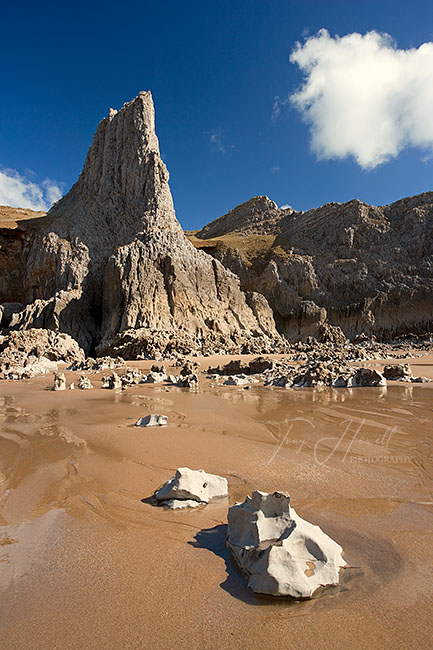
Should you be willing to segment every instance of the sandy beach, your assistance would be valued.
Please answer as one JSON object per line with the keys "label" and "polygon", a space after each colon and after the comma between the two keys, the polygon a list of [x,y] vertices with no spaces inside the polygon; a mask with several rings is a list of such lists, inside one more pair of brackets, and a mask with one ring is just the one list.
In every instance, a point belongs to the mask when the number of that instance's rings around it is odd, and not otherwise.
{"label": "sandy beach", "polygon": [[[432,634],[433,499],[432,410],[433,386],[390,382],[387,388],[321,389],[216,386],[202,375],[198,391],[162,385],[136,385],[123,392],[99,389],[103,373],[90,375],[95,390],[51,392],[52,376],[45,375],[23,382],[0,382],[0,494],[2,518],[0,532],[1,646],[8,649],[155,648],[302,648],[331,647],[429,648]],[[348,567],[343,571],[340,587],[319,599],[301,602],[256,597],[232,564],[225,543],[227,506],[251,493],[252,489],[288,491],[299,514],[322,528],[343,546]],[[181,466],[204,469],[228,478],[230,498],[189,511],[176,512],[154,507],[147,499]],[[133,423],[151,411],[169,416],[169,427],[139,430]],[[433,378],[433,356],[410,359],[413,372]],[[220,362],[218,358],[199,359],[202,369]],[[149,368],[152,362],[135,362],[128,365]],[[66,373],[69,382],[79,373]]]}

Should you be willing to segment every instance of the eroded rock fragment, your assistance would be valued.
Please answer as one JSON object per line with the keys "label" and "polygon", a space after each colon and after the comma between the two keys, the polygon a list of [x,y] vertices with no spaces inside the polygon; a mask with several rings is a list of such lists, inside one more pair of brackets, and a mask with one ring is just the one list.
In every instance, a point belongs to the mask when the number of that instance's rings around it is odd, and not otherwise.
{"label": "eroded rock fragment", "polygon": [[78,388],[82,390],[86,390],[93,389],[93,386],[90,381],[85,375],[81,375],[80,379],[77,385]]}
{"label": "eroded rock fragment", "polygon": [[164,415],[154,414],[150,414],[146,416],[139,419],[135,424],[135,426],[140,427],[167,426],[168,422],[168,417]]}
{"label": "eroded rock fragment", "polygon": [[55,391],[59,391],[66,390],[66,379],[64,373],[55,373],[54,377],[54,381],[53,390]]}
{"label": "eroded rock fragment", "polygon": [[228,517],[227,545],[235,561],[248,580],[249,587],[256,593],[297,598],[312,598],[320,588],[338,585],[340,569],[346,566],[342,553],[342,548],[318,527],[304,520],[291,508],[289,495],[281,492],[268,493],[253,491],[252,497],[247,497],[245,501],[229,508]]}
{"label": "eroded rock fragment", "polygon": [[206,473],[203,469],[195,470],[186,467],[177,469],[175,475],[158,490],[154,493],[159,504],[171,507],[169,502],[181,500],[186,501],[190,500],[201,503],[209,503],[211,500],[228,496],[228,484],[226,479],[217,475]]}

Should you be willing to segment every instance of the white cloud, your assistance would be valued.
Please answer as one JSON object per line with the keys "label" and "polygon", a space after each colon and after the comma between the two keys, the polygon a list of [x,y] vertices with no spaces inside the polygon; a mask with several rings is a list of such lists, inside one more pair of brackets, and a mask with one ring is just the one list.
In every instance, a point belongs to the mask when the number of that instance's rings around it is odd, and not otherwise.
{"label": "white cloud", "polygon": [[15,207],[28,208],[39,211],[47,211],[51,206],[55,202],[61,198],[62,194],[61,186],[56,182],[47,178],[40,183],[33,182],[26,177],[19,174],[16,170],[10,169],[2,169],[0,172],[0,205],[5,205]]}
{"label": "white cloud", "polygon": [[292,206],[288,204],[284,204],[280,206],[280,209],[283,210],[287,209],[291,209],[293,210]]}
{"label": "white cloud", "polygon": [[233,144],[226,144],[224,140],[223,132],[224,131],[220,128],[214,130],[209,133],[209,141],[212,147],[221,153],[225,153],[236,148]]}
{"label": "white cloud", "polygon": [[290,61],[300,67],[305,77],[302,87],[291,95],[290,100],[311,126],[311,146],[319,159],[341,159],[352,155],[362,168],[372,168],[398,155],[407,146],[419,147],[430,153],[433,149],[433,42],[425,43],[416,49],[399,50],[389,35],[372,31],[364,35],[354,33],[341,37],[331,37],[326,29],[321,29],[317,35],[307,38],[303,44],[298,43],[290,57]]}
{"label": "white cloud", "polygon": [[277,165],[272,167],[271,168],[271,172],[274,173],[278,173],[280,171],[280,167]]}
{"label": "white cloud", "polygon": [[281,114],[283,108],[289,104],[290,102],[290,97],[289,97],[285,99],[281,99],[278,95],[274,97],[273,105],[271,115],[271,120],[275,122],[276,121],[277,121]]}

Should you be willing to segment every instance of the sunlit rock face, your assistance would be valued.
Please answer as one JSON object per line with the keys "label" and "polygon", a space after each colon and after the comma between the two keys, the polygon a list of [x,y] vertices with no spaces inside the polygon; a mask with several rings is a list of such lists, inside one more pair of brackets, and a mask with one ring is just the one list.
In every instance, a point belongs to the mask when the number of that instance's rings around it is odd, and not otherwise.
{"label": "sunlit rock face", "polygon": [[272,314],[266,300],[255,301],[252,309],[239,288],[239,280],[219,262],[193,247],[185,237],[174,211],[167,168],[161,159],[155,128],[154,106],[150,92],[143,92],[117,112],[113,110],[98,126],[81,175],[68,194],[51,208],[27,256],[23,283],[26,306],[13,316],[10,326],[14,328],[40,327],[67,332],[79,341],[86,351],[94,349],[98,352],[121,350],[123,356],[152,356],[155,352],[224,349],[233,350],[269,348],[281,341],[275,330]]}
{"label": "sunlit rock face", "polygon": [[433,192],[427,192],[383,206],[372,206],[355,199],[346,203],[332,203],[304,212],[278,208],[266,197],[257,197],[232,210],[190,237],[195,246],[204,249],[239,276],[243,291],[254,290],[264,295],[272,309],[278,331],[290,340],[304,339],[309,336],[319,337],[324,325],[339,326],[347,337],[353,338],[362,333],[386,340],[404,334],[422,335],[433,331]]}

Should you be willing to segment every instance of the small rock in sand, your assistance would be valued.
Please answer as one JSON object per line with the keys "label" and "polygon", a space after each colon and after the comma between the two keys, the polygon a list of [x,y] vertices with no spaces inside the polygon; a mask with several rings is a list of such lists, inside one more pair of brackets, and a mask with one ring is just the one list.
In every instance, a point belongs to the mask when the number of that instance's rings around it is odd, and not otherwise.
{"label": "small rock in sand", "polygon": [[66,379],[64,373],[55,373],[54,376],[54,381],[53,390],[55,391],[59,391],[66,390]]}
{"label": "small rock in sand", "polygon": [[90,381],[85,375],[81,375],[80,379],[77,385],[79,389],[84,390],[88,390],[93,388],[93,386]]}
{"label": "small rock in sand", "polygon": [[120,377],[118,376],[116,372],[113,372],[112,374],[103,378],[102,383],[102,388],[105,389],[113,389],[111,390],[123,388],[122,387],[122,381]]}
{"label": "small rock in sand", "polygon": [[168,417],[164,415],[155,414],[151,414],[141,418],[136,422],[134,426],[141,427],[166,426],[168,423]]}

